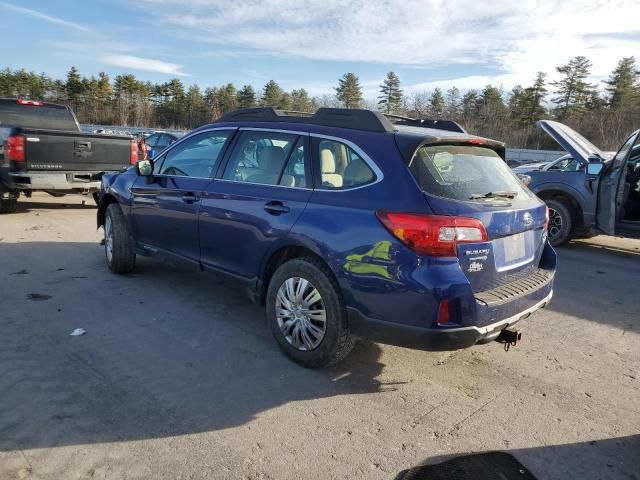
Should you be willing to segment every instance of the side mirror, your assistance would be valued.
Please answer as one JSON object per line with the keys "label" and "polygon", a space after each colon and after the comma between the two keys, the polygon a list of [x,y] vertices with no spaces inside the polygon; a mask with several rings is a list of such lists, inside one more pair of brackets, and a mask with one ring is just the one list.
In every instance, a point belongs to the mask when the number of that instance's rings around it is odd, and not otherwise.
{"label": "side mirror", "polygon": [[599,162],[591,162],[587,164],[587,175],[595,177],[599,176],[604,166],[602,162],[598,161]]}
{"label": "side mirror", "polygon": [[136,170],[139,176],[144,176],[149,177],[153,175],[154,167],[153,160],[149,159],[145,160],[141,160],[136,163]]}

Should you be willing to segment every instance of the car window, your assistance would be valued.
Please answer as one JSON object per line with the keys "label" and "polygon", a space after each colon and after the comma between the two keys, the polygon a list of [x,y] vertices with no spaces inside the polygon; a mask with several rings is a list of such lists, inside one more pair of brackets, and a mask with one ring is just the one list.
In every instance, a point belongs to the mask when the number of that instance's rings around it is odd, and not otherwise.
{"label": "car window", "polygon": [[144,143],[148,146],[153,148],[155,147],[158,140],[159,135],[157,134],[153,134],[151,135],[145,139]]}
{"label": "car window", "polygon": [[575,159],[569,157],[559,161],[550,167],[549,170],[556,171],[580,171],[585,169],[583,163]]}
{"label": "car window", "polygon": [[169,135],[163,134],[161,134],[158,139],[156,144],[156,148],[158,149],[162,149],[167,147],[168,146],[172,143],[172,139]]}
{"label": "car window", "polygon": [[512,202],[531,199],[530,195],[519,179],[496,152],[488,148],[471,146],[437,145],[421,146],[414,156],[410,164],[410,169],[423,191],[442,197],[466,201],[491,201],[495,200],[489,193],[494,192],[511,192],[516,193]]}
{"label": "car window", "polygon": [[617,169],[621,167],[624,161],[626,156],[634,142],[636,134],[630,136],[617,153],[614,158],[613,163],[613,169]]}
{"label": "car window", "polygon": [[[224,179],[250,183],[273,185],[296,186],[296,177],[290,173],[285,171],[285,167],[294,148],[298,149],[298,135],[264,131],[243,131],[240,136],[230,156],[223,175]],[[304,149],[301,155],[304,159]]]}
{"label": "car window", "polygon": [[156,170],[162,175],[189,176],[203,178],[209,178],[214,171],[225,145],[232,133],[231,131],[214,131],[212,132],[206,132],[192,136],[168,151],[159,162],[161,165]]}
{"label": "car window", "polygon": [[315,170],[320,171],[320,188],[338,190],[362,186],[373,182],[376,178],[374,173],[364,160],[352,149],[346,145],[340,142],[331,140],[317,140],[316,145],[317,158],[320,164],[320,168]]}

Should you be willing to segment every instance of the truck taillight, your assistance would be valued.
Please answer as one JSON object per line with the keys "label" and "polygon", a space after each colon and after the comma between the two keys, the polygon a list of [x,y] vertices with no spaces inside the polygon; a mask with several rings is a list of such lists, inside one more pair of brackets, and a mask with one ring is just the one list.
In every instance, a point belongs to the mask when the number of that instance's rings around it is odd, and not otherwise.
{"label": "truck taillight", "polygon": [[130,145],[130,163],[131,165],[135,165],[138,161],[138,146],[136,142],[132,141]]}
{"label": "truck taillight", "polygon": [[7,146],[6,151],[8,160],[12,161],[21,162],[25,162],[25,139],[24,135],[19,134],[10,135],[7,139]]}
{"label": "truck taillight", "polygon": [[427,215],[378,211],[375,215],[391,233],[409,248],[422,255],[453,257],[457,255],[457,244],[487,241],[487,235],[484,225],[478,219],[465,217],[453,216]]}

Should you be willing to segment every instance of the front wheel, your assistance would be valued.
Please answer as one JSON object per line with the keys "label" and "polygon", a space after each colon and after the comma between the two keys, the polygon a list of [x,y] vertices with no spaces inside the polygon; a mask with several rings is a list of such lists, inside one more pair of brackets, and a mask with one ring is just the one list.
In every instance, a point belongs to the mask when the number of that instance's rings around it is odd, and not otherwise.
{"label": "front wheel", "polygon": [[135,266],[136,255],[133,246],[133,242],[129,233],[128,224],[120,207],[117,203],[113,203],[108,206],[105,214],[104,235],[104,241],[105,253],[109,269],[114,273],[123,274],[131,272]]}
{"label": "front wheel", "polygon": [[307,368],[319,368],[336,363],[345,358],[354,346],[355,340],[349,331],[346,310],[338,284],[327,267],[318,259],[309,257],[290,260],[277,269],[270,281],[267,293],[266,309],[269,326],[277,342],[286,355],[296,362]]}
{"label": "front wheel", "polygon": [[560,246],[572,239],[574,223],[572,213],[570,208],[564,201],[557,199],[548,199],[546,202],[549,212],[548,239],[552,246]]}
{"label": "front wheel", "polygon": [[14,213],[16,211],[17,207],[17,199],[1,199],[0,202],[0,214]]}

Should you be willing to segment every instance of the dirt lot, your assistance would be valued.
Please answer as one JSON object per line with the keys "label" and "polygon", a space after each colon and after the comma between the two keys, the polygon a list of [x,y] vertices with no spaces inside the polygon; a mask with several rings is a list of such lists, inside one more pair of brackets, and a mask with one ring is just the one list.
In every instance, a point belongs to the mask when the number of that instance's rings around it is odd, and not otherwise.
{"label": "dirt lot", "polygon": [[[209,276],[141,259],[134,275],[119,277],[107,272],[91,199],[83,206],[81,197],[54,198],[39,194],[21,203],[19,213],[0,217],[0,479],[224,478],[271,479],[343,478],[392,479],[403,469],[454,454],[492,450],[510,451],[540,479],[640,479],[640,242],[611,239],[582,242],[560,250],[555,296],[550,308],[521,323],[523,342],[507,353],[496,343],[456,352],[432,353],[362,342],[343,364],[326,371],[307,371],[291,363],[279,351],[266,328],[263,310]],[[87,330],[84,336],[69,336],[76,327]]]}

